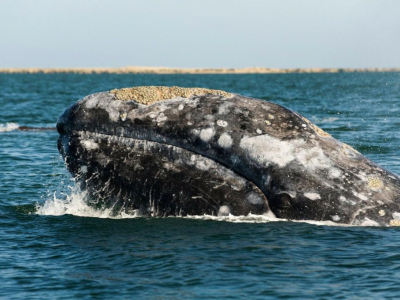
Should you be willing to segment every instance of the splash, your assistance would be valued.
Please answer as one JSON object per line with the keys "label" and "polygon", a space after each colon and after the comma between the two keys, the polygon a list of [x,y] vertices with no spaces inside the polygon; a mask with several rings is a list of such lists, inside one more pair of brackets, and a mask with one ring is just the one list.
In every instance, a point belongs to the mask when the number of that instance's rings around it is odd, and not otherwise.
{"label": "splash", "polygon": [[52,198],[47,200],[42,204],[37,204],[36,213],[40,215],[49,215],[53,216],[72,215],[82,217],[104,218],[121,219],[130,218],[134,218],[138,216],[135,212],[128,214],[124,212],[117,214],[111,209],[97,209],[89,205],[87,201],[87,195],[85,191],[80,191],[76,188],[72,188],[72,192],[69,194],[61,194],[66,197],[59,197],[55,191]]}
{"label": "splash", "polygon": [[1,124],[0,125],[0,132],[7,132],[17,130],[19,128],[19,124],[18,123],[14,123],[10,122],[11,123]]}
{"label": "splash", "polygon": [[[48,199],[42,204],[37,204],[36,210],[36,214],[43,215],[57,216],[68,215],[72,215],[80,217],[102,218],[117,219],[126,219],[144,217],[135,211],[131,213],[121,212],[117,214],[111,209],[100,209],[90,206],[87,201],[87,195],[85,191],[82,191],[75,187],[71,187],[71,194],[63,194],[60,197],[55,191],[52,198]],[[230,214],[226,216],[198,215],[194,216],[189,215],[184,217],[178,216],[172,216],[168,218],[180,218],[198,220],[238,223],[259,223],[282,222],[297,222],[323,226],[350,226],[352,225],[340,224],[329,221],[318,221],[308,220],[296,221],[276,218],[272,213],[269,213],[261,215],[251,214],[251,213],[245,216],[235,216]]]}

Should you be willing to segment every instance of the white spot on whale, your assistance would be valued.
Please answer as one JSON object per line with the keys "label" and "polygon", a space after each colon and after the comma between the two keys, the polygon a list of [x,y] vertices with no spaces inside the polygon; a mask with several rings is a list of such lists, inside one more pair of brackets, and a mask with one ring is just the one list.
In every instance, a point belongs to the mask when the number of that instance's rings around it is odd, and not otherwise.
{"label": "white spot on whale", "polygon": [[223,127],[225,127],[229,124],[225,121],[223,120],[218,120],[217,123],[218,126]]}
{"label": "white spot on whale", "polygon": [[207,129],[202,129],[200,132],[200,137],[202,141],[207,142],[211,140],[215,133],[215,132],[213,128],[205,128]]}
{"label": "white spot on whale", "polygon": [[240,148],[244,149],[252,159],[260,163],[268,164],[272,162],[276,164],[280,167],[286,166],[287,164],[295,159],[294,153],[294,149],[304,145],[305,142],[302,140],[293,140],[289,142],[280,140],[276,138],[266,135],[259,135],[261,136],[247,137],[243,137],[239,144]]}
{"label": "white spot on whale", "polygon": [[262,132],[258,127],[256,130],[257,135],[258,134],[262,134]]}
{"label": "white spot on whale", "polygon": [[379,222],[378,224],[377,222],[370,219],[366,217],[363,221],[362,220],[361,226],[379,226]]}
{"label": "white spot on whale", "polygon": [[399,212],[396,212],[392,213],[392,215],[393,219],[398,220],[400,220],[400,213]]}
{"label": "white spot on whale", "polygon": [[364,201],[368,200],[368,197],[362,194],[358,193],[354,191],[353,192],[354,196],[355,196]]}
{"label": "white spot on whale", "polygon": [[312,192],[308,192],[310,193],[304,193],[304,196],[311,200],[317,200],[321,199],[321,198],[320,194]]}
{"label": "white spot on whale", "polygon": [[332,220],[336,222],[340,221],[341,218],[337,215],[333,215],[332,217],[331,215]]}
{"label": "white spot on whale", "polygon": [[264,204],[264,200],[261,196],[254,192],[250,192],[245,195],[245,197],[247,202],[251,204],[257,205],[261,205]]}
{"label": "white spot on whale", "polygon": [[230,135],[226,133],[223,133],[218,140],[218,145],[223,148],[230,148],[232,145],[233,141]]}
{"label": "white spot on whale", "polygon": [[182,104],[181,103],[178,107],[178,110],[183,110],[184,109],[184,105]]}
{"label": "white spot on whale", "polygon": [[91,140],[84,140],[80,142],[82,143],[82,145],[88,150],[94,150],[99,148],[99,145],[93,141]]}
{"label": "white spot on whale", "polygon": [[[311,148],[306,148],[307,145],[305,141],[301,139],[294,139],[286,141],[267,135],[261,135],[250,137],[246,136],[242,138],[239,147],[248,152],[249,157],[261,164],[268,164],[272,163],[276,164],[280,167],[284,167],[294,160],[296,160],[311,172],[315,172],[317,170],[321,170],[332,169],[334,164],[323,152],[321,148],[315,146]],[[335,170],[331,175],[335,175],[339,174],[340,170]]]}
{"label": "white spot on whale", "polygon": [[126,120],[127,114],[125,113],[121,113],[120,116],[121,120],[124,121]]}
{"label": "white spot on whale", "polygon": [[85,106],[90,109],[93,108],[98,105],[98,103],[99,99],[95,96],[90,97],[89,95],[90,98],[85,101]]}
{"label": "white spot on whale", "polygon": [[157,118],[156,121],[159,122],[163,122],[167,120],[167,115],[166,117],[164,113],[160,113]]}
{"label": "white spot on whale", "polygon": [[335,178],[337,178],[341,176],[341,171],[339,169],[332,167],[329,171],[329,176]]}
{"label": "white spot on whale", "polygon": [[232,107],[233,105],[233,103],[229,102],[223,102],[225,103],[221,104],[218,110],[218,114],[223,115],[225,115],[229,113],[231,105]]}
{"label": "white spot on whale", "polygon": [[218,212],[218,216],[228,216],[230,214],[230,210],[229,206],[225,205],[224,205],[220,207]]}

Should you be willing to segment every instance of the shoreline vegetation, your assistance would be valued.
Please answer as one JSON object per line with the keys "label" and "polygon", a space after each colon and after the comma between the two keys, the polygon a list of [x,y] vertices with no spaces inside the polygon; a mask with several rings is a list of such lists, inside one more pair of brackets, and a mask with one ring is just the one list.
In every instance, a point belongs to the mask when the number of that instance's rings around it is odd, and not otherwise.
{"label": "shoreline vegetation", "polygon": [[400,72],[400,68],[307,68],[283,69],[259,67],[237,68],[181,68],[159,67],[150,67],[128,66],[129,67],[107,68],[0,68],[0,73],[5,73],[9,74],[16,73],[29,73],[33,74],[37,73],[41,73],[45,74],[50,73],[65,73],[88,74],[100,74],[104,73],[117,74],[274,74],[297,73],[349,73],[372,72]]}

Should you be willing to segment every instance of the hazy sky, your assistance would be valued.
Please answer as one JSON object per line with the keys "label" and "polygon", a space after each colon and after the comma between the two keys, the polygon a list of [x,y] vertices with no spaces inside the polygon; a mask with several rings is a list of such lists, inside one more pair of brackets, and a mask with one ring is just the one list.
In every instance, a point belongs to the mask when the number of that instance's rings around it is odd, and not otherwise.
{"label": "hazy sky", "polygon": [[275,0],[107,0],[0,0],[0,67],[107,67],[130,66],[207,67],[236,67],[259,66],[283,68],[332,67],[400,67],[400,0]]}

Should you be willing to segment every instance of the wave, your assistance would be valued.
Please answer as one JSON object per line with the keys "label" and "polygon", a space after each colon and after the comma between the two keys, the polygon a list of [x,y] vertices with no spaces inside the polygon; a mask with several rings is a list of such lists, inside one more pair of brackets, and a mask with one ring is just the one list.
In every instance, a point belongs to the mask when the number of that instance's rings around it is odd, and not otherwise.
{"label": "wave", "polygon": [[[53,198],[47,199],[43,204],[36,204],[36,214],[41,215],[53,216],[72,215],[80,217],[102,218],[115,219],[127,219],[144,217],[135,211],[132,213],[121,212],[116,215],[112,209],[98,209],[91,206],[86,202],[87,196],[86,191],[81,191],[74,187],[69,195],[65,194],[64,193],[65,199],[63,199],[54,192]],[[235,216],[230,214],[226,216],[198,215],[194,216],[172,216],[168,218],[178,218],[200,220],[207,220],[228,222],[237,223],[259,223],[282,222],[295,222],[306,223],[315,225],[330,226],[351,226],[351,225],[335,223],[331,221],[297,220],[290,220],[277,218],[271,213],[261,215],[251,214],[251,213],[245,216]]]}
{"label": "wave", "polygon": [[19,124],[17,123],[10,122],[5,124],[0,124],[0,132],[6,132],[13,131],[19,129]]}

